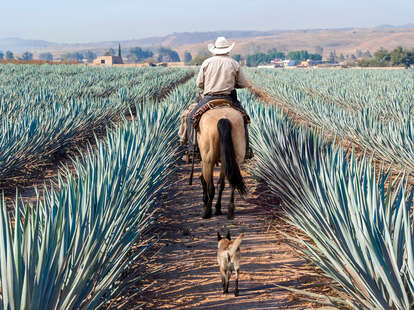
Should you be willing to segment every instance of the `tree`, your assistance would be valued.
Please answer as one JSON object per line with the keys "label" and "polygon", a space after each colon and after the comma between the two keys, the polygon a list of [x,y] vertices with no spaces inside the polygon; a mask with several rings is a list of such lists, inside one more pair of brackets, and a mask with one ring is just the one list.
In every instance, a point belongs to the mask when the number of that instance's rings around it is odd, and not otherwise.
{"label": "tree", "polygon": [[6,59],[10,60],[8,59],[14,59],[14,55],[13,52],[9,51],[6,51]]}
{"label": "tree", "polygon": [[304,61],[310,59],[315,61],[319,61],[322,60],[322,55],[318,54],[311,54],[307,51],[305,50],[302,50],[298,51],[292,51],[288,53],[287,58],[291,60],[300,61]]}
{"label": "tree", "polygon": [[361,50],[357,49],[356,53],[356,57],[358,58],[362,58],[363,56],[363,54]]}
{"label": "tree", "polygon": [[53,61],[53,55],[50,53],[42,53],[39,55],[39,59],[42,60],[49,61]]}
{"label": "tree", "polygon": [[404,65],[407,69],[410,65],[414,63],[414,54],[408,50],[404,49],[401,47],[396,47],[390,54],[391,65],[396,66]]}
{"label": "tree", "polygon": [[1,50],[0,52],[0,59],[1,61],[4,57],[4,54]]}
{"label": "tree", "polygon": [[257,66],[261,64],[269,63],[267,61],[267,59],[266,54],[262,53],[257,53],[255,54],[247,55],[246,60],[246,65],[250,67]]}
{"label": "tree", "polygon": [[363,53],[363,58],[372,58],[372,56],[369,50],[365,50],[367,51]]}
{"label": "tree", "polygon": [[157,60],[160,62],[179,62],[180,60],[179,56],[177,52],[171,49],[163,47],[160,47],[158,51],[158,56]]}
{"label": "tree", "polygon": [[374,53],[374,57],[376,61],[379,66],[385,66],[389,65],[389,62],[391,58],[389,52],[385,49],[381,47],[381,48]]}
{"label": "tree", "polygon": [[345,57],[343,53],[341,53],[339,57],[339,61],[343,62],[344,60],[345,62]]}
{"label": "tree", "polygon": [[104,55],[107,56],[115,56],[115,50],[112,48],[110,48],[107,52],[106,51]]}
{"label": "tree", "polygon": [[25,52],[24,52],[22,56],[22,60],[24,60],[29,61],[33,59],[33,54],[27,51]]}
{"label": "tree", "polygon": [[153,57],[153,52],[148,50],[143,50],[142,48],[138,47],[134,47],[129,50],[128,60],[130,60],[133,62],[138,62],[144,60],[144,59]]}
{"label": "tree", "polygon": [[410,50],[398,47],[390,52],[383,48],[381,48],[374,53],[374,57],[372,58],[365,59],[358,61],[359,65],[364,67],[383,66],[399,66],[403,65],[407,68],[414,63],[414,49]]}
{"label": "tree", "polygon": [[72,61],[81,62],[83,58],[83,54],[79,52],[76,52],[72,53],[67,53],[63,55],[63,59],[68,61]]}
{"label": "tree", "polygon": [[321,61],[322,59],[322,55],[318,54],[309,54],[309,58],[307,58],[315,61]]}
{"label": "tree", "polygon": [[279,59],[285,59],[286,57],[284,53],[280,52],[275,49],[270,49],[267,54],[263,53],[258,53],[247,55],[245,61],[246,59],[246,65],[250,67],[257,66],[263,64],[269,64],[272,60]]}
{"label": "tree", "polygon": [[285,53],[281,52],[282,51],[278,51],[275,49],[271,49],[270,51],[269,49],[267,56],[268,54],[268,58],[270,58],[269,63],[271,60],[278,59],[285,59],[286,57]]}
{"label": "tree", "polygon": [[329,56],[328,58],[328,62],[331,63],[336,63],[336,60],[337,58],[335,50],[333,51],[331,51]]}
{"label": "tree", "polygon": [[196,56],[195,59],[194,57],[190,63],[192,65],[196,65],[198,66],[202,64],[205,60],[209,58],[210,57],[206,55],[204,56]]}
{"label": "tree", "polygon": [[184,62],[187,64],[191,62],[192,60],[192,56],[190,52],[186,51],[184,54]]}
{"label": "tree", "polygon": [[87,51],[83,54],[83,58],[85,58],[89,61],[87,62],[94,62],[92,61],[96,58],[96,54],[93,52],[89,50]]}
{"label": "tree", "polygon": [[291,60],[302,61],[309,59],[309,53],[307,51],[303,50],[299,51],[292,51],[288,53],[287,58]]}
{"label": "tree", "polygon": [[119,42],[118,51],[118,56],[121,57],[122,57],[121,54],[121,47]]}

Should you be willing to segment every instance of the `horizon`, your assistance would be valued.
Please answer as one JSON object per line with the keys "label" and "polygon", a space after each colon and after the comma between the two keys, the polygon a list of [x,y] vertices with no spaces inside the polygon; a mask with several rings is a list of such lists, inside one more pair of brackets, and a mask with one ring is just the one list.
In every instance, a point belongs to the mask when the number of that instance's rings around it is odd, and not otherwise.
{"label": "horizon", "polygon": [[[140,4],[141,1],[121,0],[116,2],[105,0],[92,0],[85,3],[79,0],[74,0],[70,3],[56,3],[50,0],[33,3],[28,0],[23,0],[18,3],[7,3],[3,9],[3,16],[0,22],[0,38],[22,38],[26,40],[39,40],[63,44],[88,43],[134,40],[151,37],[160,37],[175,33],[192,32],[211,32],[230,31],[285,31],[315,29],[370,28],[384,25],[402,26],[414,22],[410,12],[414,11],[414,2],[406,0],[397,0],[391,3],[385,0],[376,1],[375,5],[359,0],[349,0],[346,4],[324,0],[316,0],[311,3],[304,0],[293,0],[289,3],[279,3],[267,0],[259,0],[252,3],[243,3],[233,0],[222,1],[213,0],[208,4],[196,4],[188,0],[164,1],[153,1],[144,5]],[[229,18],[230,11],[236,18]]]}
{"label": "horizon", "polygon": [[158,35],[150,35],[141,37],[137,37],[128,39],[120,39],[92,41],[88,41],[82,42],[78,41],[72,42],[63,42],[53,41],[47,40],[43,38],[30,38],[14,36],[4,37],[0,37],[0,40],[15,39],[19,39],[29,41],[44,41],[50,43],[55,43],[64,45],[66,44],[70,45],[75,44],[85,44],[92,43],[90,44],[98,43],[130,41],[152,38],[164,37],[176,34],[191,33],[198,33],[221,32],[274,32],[281,31],[279,32],[298,31],[311,30],[315,31],[320,30],[329,30],[356,29],[369,29],[381,27],[399,28],[403,28],[407,26],[414,27],[414,21],[409,23],[401,24],[390,24],[384,23],[376,25],[364,27],[353,26],[314,28],[274,29],[266,29],[262,30],[252,29],[228,29],[212,30],[188,31],[176,32],[176,31]]}

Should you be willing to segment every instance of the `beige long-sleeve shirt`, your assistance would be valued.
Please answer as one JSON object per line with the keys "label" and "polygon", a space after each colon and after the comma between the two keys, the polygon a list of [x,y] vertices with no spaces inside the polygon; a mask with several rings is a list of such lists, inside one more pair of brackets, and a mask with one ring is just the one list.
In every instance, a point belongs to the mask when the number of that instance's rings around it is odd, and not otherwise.
{"label": "beige long-sleeve shirt", "polygon": [[239,63],[228,55],[218,55],[206,59],[201,66],[197,80],[197,86],[203,90],[203,95],[212,94],[229,94],[236,88],[245,88],[249,84],[242,71]]}

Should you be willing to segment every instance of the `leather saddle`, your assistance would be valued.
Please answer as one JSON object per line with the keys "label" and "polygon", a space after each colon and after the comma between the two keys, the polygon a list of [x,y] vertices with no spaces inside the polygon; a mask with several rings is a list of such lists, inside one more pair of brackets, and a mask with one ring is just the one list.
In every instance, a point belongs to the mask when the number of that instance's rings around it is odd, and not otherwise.
{"label": "leather saddle", "polygon": [[232,104],[232,101],[224,99],[214,99],[209,101],[197,110],[197,111],[192,117],[193,122],[192,127],[194,128],[198,128],[199,122],[203,114],[208,111],[212,109],[224,107],[229,107],[234,109],[242,113],[244,119],[247,124],[250,123],[250,117],[242,110],[236,107]]}

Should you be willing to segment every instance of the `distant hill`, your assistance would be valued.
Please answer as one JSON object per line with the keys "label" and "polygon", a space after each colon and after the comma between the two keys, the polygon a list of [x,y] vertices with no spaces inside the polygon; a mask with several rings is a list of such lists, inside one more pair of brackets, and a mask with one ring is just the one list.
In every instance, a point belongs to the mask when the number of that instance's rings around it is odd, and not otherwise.
{"label": "distant hill", "polygon": [[37,49],[50,48],[56,46],[56,43],[40,40],[27,40],[19,38],[3,38],[5,39],[0,39],[0,50],[10,50],[15,51],[28,50]]}
{"label": "distant hill", "polygon": [[262,31],[224,31],[220,32],[194,32],[174,33],[169,35],[157,37],[150,37],[141,39],[122,41],[113,41],[82,43],[64,44],[39,40],[29,40],[18,38],[8,38],[0,39],[0,50],[8,50],[17,51],[30,50],[49,49],[60,50],[64,49],[68,50],[83,49],[99,49],[117,46],[119,42],[125,47],[139,46],[143,47],[162,46],[168,46],[173,47],[185,44],[194,44],[214,40],[219,36],[225,36],[229,38],[245,38],[261,36],[266,36],[278,33],[277,31],[270,31],[266,32]]}
{"label": "distant hill", "polygon": [[223,31],[219,32],[193,32],[175,33],[162,37],[137,40],[138,42],[142,43],[143,46],[148,45],[162,45],[166,44],[173,47],[182,45],[187,44],[194,44],[209,41],[215,40],[219,36],[224,36],[228,38],[250,38],[260,36],[270,36],[278,33],[281,31],[269,31],[265,32],[261,31]]}
{"label": "distant hill", "polygon": [[19,53],[27,50],[33,52],[35,56],[42,52],[52,52],[56,57],[67,52],[91,50],[98,54],[102,54],[110,48],[117,48],[118,42],[125,49],[138,46],[146,48],[155,48],[161,46],[173,48],[177,50],[181,56],[187,51],[191,52],[193,56],[206,52],[207,43],[213,42],[219,36],[225,36],[229,39],[237,42],[233,53],[248,54],[267,51],[272,48],[282,51],[287,51],[303,49],[313,52],[322,48],[325,56],[334,50],[339,55],[340,53],[349,54],[355,53],[358,49],[364,51],[368,50],[372,52],[381,47],[391,49],[399,45],[409,48],[414,48],[414,23],[401,26],[381,25],[371,28],[312,29],[296,30],[248,31],[187,32],[170,34],[170,35],[123,41],[112,41],[70,44],[64,44],[39,40],[28,40],[17,38],[0,39],[0,51],[10,50]]}

